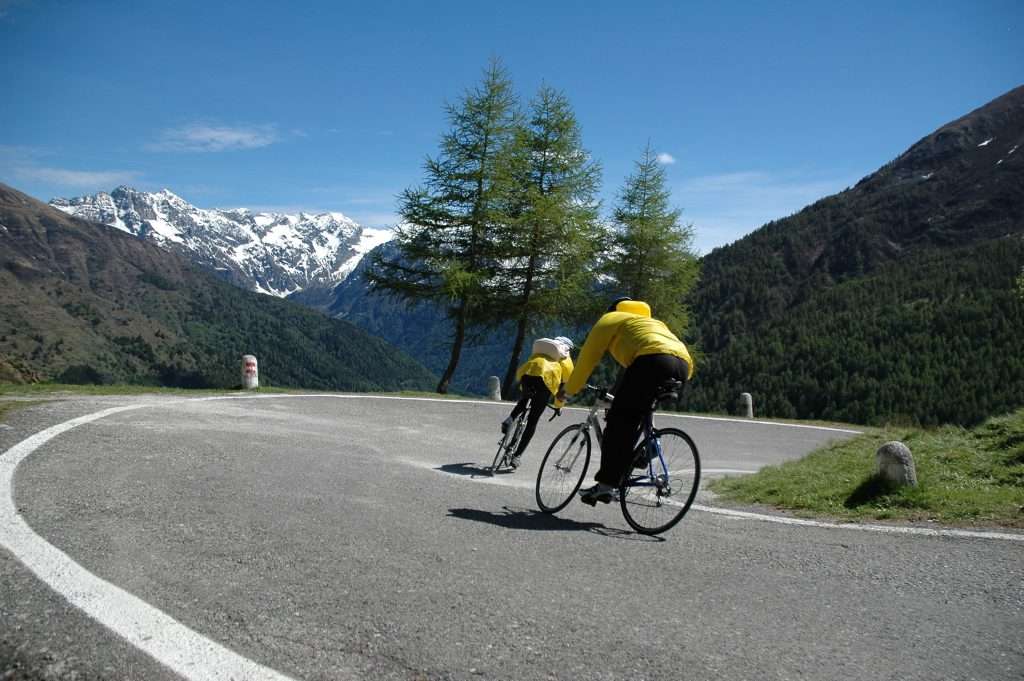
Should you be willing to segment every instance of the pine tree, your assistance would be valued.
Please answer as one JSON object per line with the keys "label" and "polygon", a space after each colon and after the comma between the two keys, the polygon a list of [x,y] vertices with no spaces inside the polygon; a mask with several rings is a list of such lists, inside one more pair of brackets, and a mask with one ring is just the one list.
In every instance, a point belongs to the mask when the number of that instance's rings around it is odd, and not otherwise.
{"label": "pine tree", "polygon": [[693,226],[680,223],[681,210],[670,208],[670,193],[665,184],[665,172],[649,143],[636,165],[636,172],[627,179],[614,212],[611,252],[605,271],[617,282],[620,293],[649,303],[655,316],[663,321],[678,334],[687,327],[688,313],[683,298],[696,283],[699,267],[693,248]]}
{"label": "pine tree", "polygon": [[540,320],[561,317],[579,303],[579,297],[589,295],[596,257],[602,242],[596,195],[600,180],[600,168],[583,148],[581,131],[567,97],[549,86],[543,86],[531,103],[529,118],[520,128],[502,166],[511,178],[506,185],[511,191],[505,198],[505,213],[508,218],[503,235],[502,247],[507,253],[501,275],[501,300],[490,308],[502,315],[497,321],[515,320],[515,335],[503,387],[504,395],[511,391],[527,332]]}
{"label": "pine tree", "polygon": [[426,159],[424,186],[407,189],[401,194],[399,211],[405,223],[396,230],[397,259],[375,258],[367,277],[373,289],[387,292],[412,306],[425,300],[443,305],[454,326],[450,359],[437,387],[438,393],[446,393],[468,331],[482,316],[500,265],[500,253],[495,250],[500,241],[497,230],[504,221],[499,212],[499,197],[508,193],[502,184],[507,174],[498,171],[498,160],[512,140],[516,124],[516,102],[510,78],[499,60],[492,60],[480,85],[466,92],[458,104],[446,106],[450,129],[442,137],[439,157]]}

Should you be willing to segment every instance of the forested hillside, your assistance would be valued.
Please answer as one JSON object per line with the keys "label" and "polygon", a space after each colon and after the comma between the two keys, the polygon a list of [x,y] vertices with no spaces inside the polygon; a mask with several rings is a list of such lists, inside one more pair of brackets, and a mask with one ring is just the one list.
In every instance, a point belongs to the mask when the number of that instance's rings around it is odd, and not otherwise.
{"label": "forested hillside", "polygon": [[752,392],[761,415],[837,419],[863,423],[899,419],[931,423],[948,422],[973,423],[1024,403],[1024,306],[1014,292],[1014,279],[1024,263],[1024,128],[1024,88],[1019,88],[929,135],[892,162],[844,192],[822,200],[791,217],[767,225],[730,246],[716,250],[703,259],[702,278],[691,299],[695,323],[693,339],[704,357],[688,400],[692,409],[731,411],[740,391]]}
{"label": "forested hillside", "polygon": [[[700,283],[687,299],[693,313],[685,337],[698,354],[698,372],[689,388],[683,408],[718,413],[735,413],[740,392],[752,392],[759,416],[833,419],[862,423],[890,421],[973,423],[1024,404],[1024,305],[1014,285],[1024,263],[1024,88],[1019,88],[934,132],[852,188],[821,200],[790,217],[767,224],[746,237],[702,258]],[[443,365],[450,323],[430,305],[410,310],[369,292],[359,270],[336,290],[333,312],[402,346],[433,368]],[[464,389],[482,391],[484,376],[500,373],[510,329],[469,340],[454,382]],[[568,322],[530,331],[533,335],[558,330],[582,341],[585,331]]]}
{"label": "forested hillside", "polygon": [[328,389],[363,390],[428,389],[435,379],[427,370],[399,350],[343,321],[334,320],[290,302],[244,291],[221,281],[178,256],[109,227],[73,218],[8,187],[0,184],[0,379],[5,381],[124,382],[193,387],[233,387],[240,383],[240,355],[250,353],[258,356],[263,384]]}

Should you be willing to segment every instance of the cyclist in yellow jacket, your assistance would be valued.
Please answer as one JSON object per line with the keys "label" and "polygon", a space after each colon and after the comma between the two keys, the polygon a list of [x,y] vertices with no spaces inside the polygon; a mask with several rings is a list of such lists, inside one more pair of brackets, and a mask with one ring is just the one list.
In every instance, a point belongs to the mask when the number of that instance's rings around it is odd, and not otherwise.
{"label": "cyclist in yellow jacket", "polygon": [[502,422],[501,429],[504,434],[513,422],[529,405],[529,412],[526,425],[510,464],[513,469],[518,468],[522,455],[533,436],[538,422],[548,402],[548,395],[556,396],[555,407],[560,409],[565,403],[557,398],[567,380],[568,381],[574,369],[570,354],[574,347],[573,341],[561,335],[553,340],[564,350],[564,357],[558,360],[553,360],[542,354],[534,354],[518,368],[516,375],[520,387],[521,397],[508,417]]}
{"label": "cyclist in yellow jacket", "polygon": [[571,395],[579,392],[606,351],[625,369],[613,392],[614,399],[609,411],[601,445],[601,466],[595,477],[596,485],[580,492],[581,500],[590,505],[610,502],[632,463],[633,452],[641,431],[643,420],[661,386],[673,379],[685,382],[693,375],[693,362],[687,348],[661,321],[652,318],[650,308],[646,303],[625,298],[616,299],[590,331],[580,351],[575,369],[565,388],[565,394]]}

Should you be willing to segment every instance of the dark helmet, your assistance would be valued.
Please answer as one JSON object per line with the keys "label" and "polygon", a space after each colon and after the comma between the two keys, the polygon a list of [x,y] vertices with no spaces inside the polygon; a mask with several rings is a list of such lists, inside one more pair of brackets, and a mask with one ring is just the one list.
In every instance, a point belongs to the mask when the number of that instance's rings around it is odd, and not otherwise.
{"label": "dark helmet", "polygon": [[615,311],[619,303],[632,300],[632,298],[627,296],[623,296],[617,298],[612,301],[607,310],[607,312],[611,312]]}

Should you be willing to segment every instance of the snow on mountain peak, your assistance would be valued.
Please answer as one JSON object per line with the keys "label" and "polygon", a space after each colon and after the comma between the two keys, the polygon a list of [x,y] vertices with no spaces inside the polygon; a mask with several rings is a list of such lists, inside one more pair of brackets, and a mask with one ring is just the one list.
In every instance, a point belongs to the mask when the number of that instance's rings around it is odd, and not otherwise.
{"label": "snow on mountain peak", "polygon": [[54,198],[50,204],[72,215],[111,226],[181,253],[245,288],[283,297],[308,287],[333,286],[345,278],[369,249],[391,237],[389,230],[366,229],[340,212],[284,214],[250,211],[245,208],[223,209],[199,209],[166,188],[156,192],[144,192],[121,185],[108,194],[104,192],[70,199]]}

